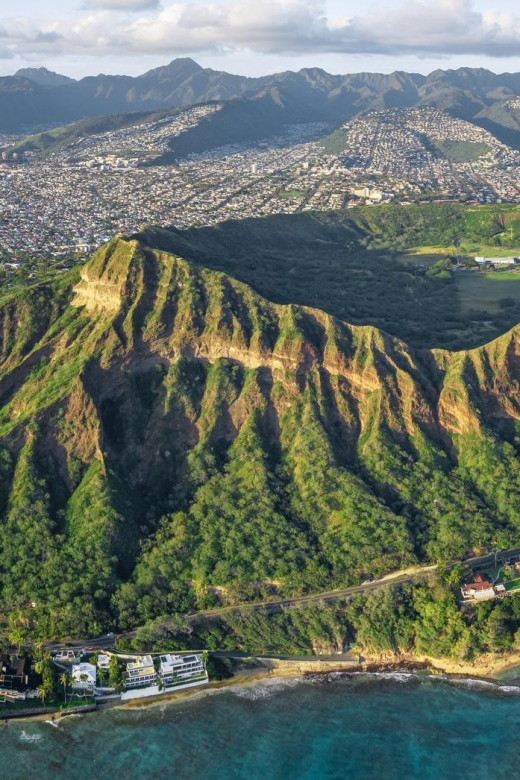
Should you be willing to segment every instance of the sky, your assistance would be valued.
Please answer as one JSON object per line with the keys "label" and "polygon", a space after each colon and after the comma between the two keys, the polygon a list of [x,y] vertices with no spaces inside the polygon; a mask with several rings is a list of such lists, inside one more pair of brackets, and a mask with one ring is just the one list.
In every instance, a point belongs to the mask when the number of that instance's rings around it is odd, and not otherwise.
{"label": "sky", "polygon": [[426,74],[438,68],[485,67],[495,72],[520,71],[520,5],[510,0],[303,0],[15,0],[0,0],[0,75],[10,75],[21,67],[44,67],[75,78],[102,73],[138,74],[188,55],[205,67],[253,76],[306,67],[320,67],[332,73],[411,71]]}

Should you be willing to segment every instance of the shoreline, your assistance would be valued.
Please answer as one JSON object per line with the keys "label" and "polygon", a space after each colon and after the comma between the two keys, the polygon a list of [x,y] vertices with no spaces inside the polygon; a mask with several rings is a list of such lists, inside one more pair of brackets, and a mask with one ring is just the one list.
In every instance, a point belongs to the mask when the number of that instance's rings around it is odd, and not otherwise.
{"label": "shoreline", "polygon": [[57,725],[61,720],[72,715],[102,712],[109,709],[140,710],[193,699],[216,691],[234,687],[246,687],[266,680],[311,679],[327,679],[330,675],[338,676],[405,673],[420,676],[442,677],[448,679],[472,680],[494,684],[498,688],[508,682],[504,675],[518,667],[518,683],[513,683],[514,677],[508,683],[520,688],[520,651],[504,657],[488,654],[480,659],[478,663],[468,663],[404,654],[365,655],[360,663],[331,659],[316,661],[297,660],[286,661],[279,659],[258,659],[258,666],[248,669],[241,669],[231,678],[212,682],[200,687],[124,702],[105,703],[80,713],[53,710],[46,713],[19,715],[12,713],[0,713],[0,721],[5,720],[6,726],[9,720],[52,722]]}

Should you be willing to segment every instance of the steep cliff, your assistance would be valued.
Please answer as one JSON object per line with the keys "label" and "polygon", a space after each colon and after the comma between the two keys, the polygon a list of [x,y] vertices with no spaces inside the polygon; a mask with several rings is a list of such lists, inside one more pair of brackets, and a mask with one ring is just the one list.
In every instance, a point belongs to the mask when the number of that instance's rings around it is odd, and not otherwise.
{"label": "steep cliff", "polygon": [[0,305],[1,338],[0,399],[2,534],[0,540],[1,599],[7,614],[24,610],[48,633],[94,632],[113,621],[121,625],[213,603],[235,603],[270,592],[293,593],[352,583],[420,560],[453,558],[494,545],[517,543],[520,529],[520,478],[517,429],[520,416],[519,332],[516,328],[481,349],[459,352],[417,350],[370,326],[352,326],[310,307],[271,304],[242,282],[131,239],[117,238],[99,250],[76,276],[32,288]]}

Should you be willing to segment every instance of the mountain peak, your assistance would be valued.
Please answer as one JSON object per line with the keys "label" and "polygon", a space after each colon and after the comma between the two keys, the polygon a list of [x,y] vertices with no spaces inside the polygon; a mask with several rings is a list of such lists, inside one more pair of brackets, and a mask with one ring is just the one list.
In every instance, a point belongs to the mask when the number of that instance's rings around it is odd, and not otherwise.
{"label": "mountain peak", "polygon": [[185,58],[177,58],[171,61],[168,65],[159,67],[146,72],[139,77],[143,79],[158,78],[164,79],[165,77],[179,79],[183,81],[198,73],[204,69],[190,57]]}
{"label": "mountain peak", "polygon": [[14,75],[17,78],[26,78],[42,86],[47,86],[54,87],[74,83],[75,80],[66,76],[51,71],[44,67],[36,68],[32,68],[31,67],[18,69]]}

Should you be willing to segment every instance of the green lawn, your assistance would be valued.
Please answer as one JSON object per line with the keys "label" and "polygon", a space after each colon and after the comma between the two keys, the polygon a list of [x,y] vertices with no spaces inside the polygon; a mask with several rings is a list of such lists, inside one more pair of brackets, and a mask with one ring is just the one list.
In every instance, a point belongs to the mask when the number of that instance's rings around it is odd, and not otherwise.
{"label": "green lawn", "polygon": [[473,243],[463,243],[455,250],[454,244],[445,246],[439,245],[420,245],[411,247],[404,253],[404,257],[409,256],[436,255],[440,259],[456,252],[461,255],[489,257],[499,257],[520,256],[520,247],[498,247],[485,244]]}
{"label": "green lawn", "polygon": [[411,247],[403,253],[403,257],[412,256],[418,256],[431,255],[437,257],[437,259],[442,259],[449,255],[453,252],[453,246],[449,247],[446,247],[438,245],[421,245],[417,246]]}
{"label": "green lawn", "polygon": [[499,304],[500,299],[508,297],[517,300],[520,304],[520,273],[501,271],[488,273],[458,272],[455,276],[461,303],[462,312],[466,312],[471,309],[488,311],[491,315],[501,311]]}
{"label": "green lawn", "polygon": [[278,193],[279,197],[286,199],[300,199],[305,198],[306,192],[297,190],[291,190],[289,191],[282,191]]}
{"label": "green lawn", "polygon": [[513,257],[520,256],[520,250],[518,247],[508,248],[485,245],[473,244],[469,245],[465,244],[459,247],[459,253],[464,254],[486,257],[507,257],[511,256]]}

